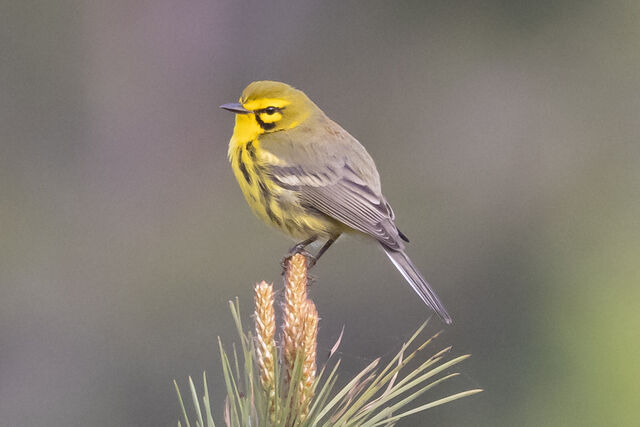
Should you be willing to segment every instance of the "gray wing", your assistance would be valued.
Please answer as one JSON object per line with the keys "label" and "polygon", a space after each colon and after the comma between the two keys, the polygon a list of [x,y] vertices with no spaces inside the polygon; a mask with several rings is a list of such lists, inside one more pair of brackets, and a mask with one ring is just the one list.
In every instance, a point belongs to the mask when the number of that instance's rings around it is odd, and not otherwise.
{"label": "gray wing", "polygon": [[[301,203],[308,205],[356,230],[371,236],[387,247],[394,250],[402,250],[404,246],[400,239],[400,235],[394,223],[394,212],[381,193],[379,177],[372,159],[359,142],[345,131],[336,125],[331,127],[331,134],[323,133],[315,138],[302,132],[297,135],[291,133],[285,140],[280,134],[278,141],[265,139],[260,147],[275,156],[279,160],[278,164],[269,164],[266,168],[271,177],[282,186],[299,192]],[[321,137],[330,138],[322,144]]]}

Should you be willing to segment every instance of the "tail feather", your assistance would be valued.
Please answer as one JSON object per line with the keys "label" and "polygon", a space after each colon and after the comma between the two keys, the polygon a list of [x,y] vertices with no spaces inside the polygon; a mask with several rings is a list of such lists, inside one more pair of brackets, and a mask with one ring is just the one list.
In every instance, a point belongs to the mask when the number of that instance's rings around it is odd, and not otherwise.
{"label": "tail feather", "polygon": [[452,324],[452,319],[437,296],[406,254],[402,251],[396,251],[382,245],[385,252],[397,269],[401,272],[403,276],[426,305],[433,309],[446,324]]}

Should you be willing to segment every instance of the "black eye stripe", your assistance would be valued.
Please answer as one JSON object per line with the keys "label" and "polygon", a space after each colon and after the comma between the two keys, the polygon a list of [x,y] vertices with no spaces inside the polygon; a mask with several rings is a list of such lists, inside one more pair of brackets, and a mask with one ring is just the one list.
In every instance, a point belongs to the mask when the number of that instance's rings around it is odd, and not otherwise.
{"label": "black eye stripe", "polygon": [[260,114],[255,114],[255,117],[257,122],[262,129],[266,130],[270,130],[274,128],[275,128],[276,124],[275,122],[270,123],[266,123],[260,118]]}

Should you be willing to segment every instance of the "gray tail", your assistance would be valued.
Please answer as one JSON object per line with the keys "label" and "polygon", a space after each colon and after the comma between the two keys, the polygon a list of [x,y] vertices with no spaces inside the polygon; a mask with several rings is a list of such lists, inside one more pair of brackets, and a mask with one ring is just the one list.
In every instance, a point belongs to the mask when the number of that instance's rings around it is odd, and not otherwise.
{"label": "gray tail", "polygon": [[385,252],[397,269],[401,272],[403,276],[426,305],[433,309],[446,324],[452,324],[452,319],[437,296],[406,254],[402,251],[397,251],[382,245]]}

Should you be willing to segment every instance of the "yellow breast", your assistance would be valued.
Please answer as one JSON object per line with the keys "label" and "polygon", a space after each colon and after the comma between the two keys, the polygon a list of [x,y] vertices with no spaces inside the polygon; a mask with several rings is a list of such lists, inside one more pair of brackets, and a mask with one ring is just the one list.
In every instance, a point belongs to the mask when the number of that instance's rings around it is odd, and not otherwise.
{"label": "yellow breast", "polygon": [[300,205],[297,192],[288,189],[282,188],[267,175],[266,170],[270,164],[278,164],[279,160],[271,154],[261,150],[259,137],[262,133],[260,127],[253,126],[253,122],[247,116],[237,116],[236,125],[230,142],[228,155],[236,178],[245,197],[254,214],[268,224],[273,226],[291,237],[295,239],[305,239],[314,235],[322,237],[334,234],[338,223],[324,216],[309,212]]}

